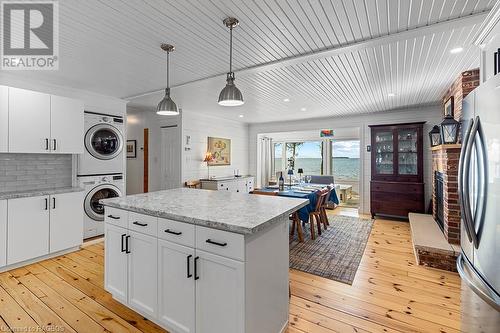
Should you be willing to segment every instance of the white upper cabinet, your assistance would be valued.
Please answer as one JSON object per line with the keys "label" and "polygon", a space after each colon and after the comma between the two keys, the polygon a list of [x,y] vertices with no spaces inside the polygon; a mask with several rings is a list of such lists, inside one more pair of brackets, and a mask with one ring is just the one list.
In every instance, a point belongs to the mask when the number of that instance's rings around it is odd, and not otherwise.
{"label": "white upper cabinet", "polygon": [[50,95],[22,89],[14,88],[9,88],[9,152],[16,153],[50,153]]}
{"label": "white upper cabinet", "polygon": [[7,201],[5,200],[0,200],[0,267],[4,266],[6,265],[7,257],[6,253],[7,251]]}
{"label": "white upper cabinet", "polygon": [[84,106],[82,101],[59,96],[51,95],[51,151],[58,153],[65,153],[78,154],[83,153],[84,147],[83,137],[84,135]]}
{"label": "white upper cabinet", "polygon": [[8,87],[4,86],[0,86],[0,153],[4,152],[8,152]]}

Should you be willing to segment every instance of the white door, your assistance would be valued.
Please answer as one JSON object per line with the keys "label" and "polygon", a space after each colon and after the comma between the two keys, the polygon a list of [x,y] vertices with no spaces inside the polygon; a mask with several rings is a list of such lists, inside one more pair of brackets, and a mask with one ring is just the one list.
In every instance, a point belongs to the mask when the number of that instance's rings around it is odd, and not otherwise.
{"label": "white door", "polygon": [[244,276],[244,263],[205,252],[200,250],[196,250],[196,262],[197,268],[195,273],[196,283],[196,328],[197,332],[210,333],[241,333],[245,331],[244,318],[244,295],[245,291]]}
{"label": "white door", "polygon": [[7,257],[6,253],[7,249],[7,201],[5,200],[0,200],[0,267],[5,266],[7,261]]}
{"label": "white door", "polygon": [[167,241],[158,240],[158,273],[159,279],[158,283],[159,321],[163,325],[169,330],[180,333],[191,333],[195,332],[195,301],[194,262],[194,249],[190,248]]}
{"label": "white door", "polygon": [[162,184],[161,182],[162,189],[172,189],[181,187],[181,136],[179,127],[176,125],[162,128],[162,141],[161,145],[162,159],[161,172],[162,170]]}
{"label": "white door", "polygon": [[83,199],[83,192],[76,192],[72,193],[68,193],[55,195],[50,196],[50,252],[52,253],[78,246],[82,244],[83,240],[83,214],[74,214],[81,210]]}
{"label": "white door", "polygon": [[84,152],[84,105],[82,101],[64,97],[51,95],[51,150],[58,153],[81,154]]}
{"label": "white door", "polygon": [[13,199],[8,200],[7,253],[7,264],[13,264],[49,254],[49,196],[36,197]]}
{"label": "white door", "polygon": [[9,151],[12,153],[50,153],[50,95],[16,88],[9,88]]}
{"label": "white door", "polygon": [[158,272],[156,264],[157,262],[157,239],[153,237],[139,233],[129,231],[130,239],[129,238],[128,271],[128,306],[140,313],[144,315],[156,318],[157,312],[157,290]]}
{"label": "white door", "polygon": [[0,152],[8,152],[8,106],[9,108],[8,99],[8,87],[4,86],[0,86]]}
{"label": "white door", "polygon": [[126,241],[127,243],[127,230],[123,228],[107,224],[105,226],[105,289],[113,295],[113,297],[125,304],[127,303],[128,273],[128,259]]}

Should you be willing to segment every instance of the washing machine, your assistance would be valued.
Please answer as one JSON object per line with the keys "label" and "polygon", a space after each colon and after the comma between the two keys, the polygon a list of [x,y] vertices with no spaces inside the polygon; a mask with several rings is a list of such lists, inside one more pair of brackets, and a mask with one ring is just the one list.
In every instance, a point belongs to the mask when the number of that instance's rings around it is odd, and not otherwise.
{"label": "washing machine", "polygon": [[96,113],[85,111],[84,115],[85,123],[85,129],[84,144],[85,148],[84,153],[79,155],[78,164],[78,175],[104,175],[124,172],[124,121],[123,117]]}
{"label": "washing machine", "polygon": [[84,239],[99,236],[104,234],[104,206],[99,203],[99,200],[110,198],[119,197],[125,194],[125,186],[123,174],[111,174],[113,175],[85,176],[78,176],[80,186],[85,189],[84,202],[83,201],[84,217]]}

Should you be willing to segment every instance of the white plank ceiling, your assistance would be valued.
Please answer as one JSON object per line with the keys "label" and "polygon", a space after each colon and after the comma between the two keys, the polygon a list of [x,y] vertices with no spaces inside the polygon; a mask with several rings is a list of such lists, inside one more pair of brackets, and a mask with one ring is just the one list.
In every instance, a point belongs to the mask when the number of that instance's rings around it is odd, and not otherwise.
{"label": "white plank ceiling", "polygon": [[[373,112],[438,101],[448,86],[461,71],[479,66],[478,50],[471,44],[472,36],[496,0],[190,0],[60,0],[60,71],[15,72],[20,76],[97,92],[106,95],[127,98],[162,89],[165,83],[165,56],[158,46],[163,42],[173,43],[177,47],[171,58],[171,79],[173,99],[186,111],[201,112],[248,122],[258,122],[342,115]],[[238,86],[243,92],[246,102],[241,108],[222,108],[215,103],[225,81],[224,73],[228,70],[228,31],[222,24],[222,18],[233,15],[241,21],[234,33],[234,64]],[[151,111],[162,97],[161,92],[131,99],[130,106]],[[465,50],[458,54],[450,54],[450,49],[461,46]]]}

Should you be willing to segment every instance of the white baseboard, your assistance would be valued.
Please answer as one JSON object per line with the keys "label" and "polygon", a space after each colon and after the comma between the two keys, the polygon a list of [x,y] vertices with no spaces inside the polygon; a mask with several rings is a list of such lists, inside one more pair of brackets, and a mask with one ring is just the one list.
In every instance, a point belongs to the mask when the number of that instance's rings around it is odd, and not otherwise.
{"label": "white baseboard", "polygon": [[80,246],[75,247],[71,248],[68,249],[53,253],[43,256],[32,259],[17,263],[9,265],[2,267],[0,267],[0,273],[15,269],[32,264],[48,259],[49,259],[64,255],[68,253],[73,252],[80,250]]}

